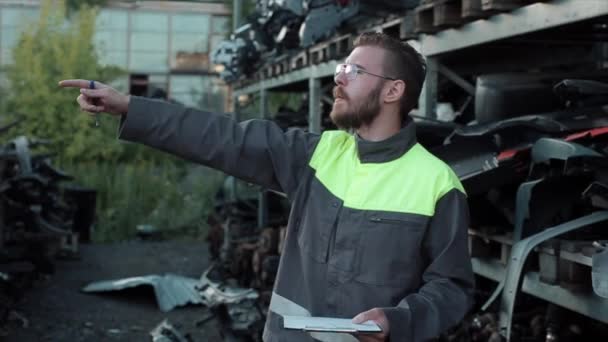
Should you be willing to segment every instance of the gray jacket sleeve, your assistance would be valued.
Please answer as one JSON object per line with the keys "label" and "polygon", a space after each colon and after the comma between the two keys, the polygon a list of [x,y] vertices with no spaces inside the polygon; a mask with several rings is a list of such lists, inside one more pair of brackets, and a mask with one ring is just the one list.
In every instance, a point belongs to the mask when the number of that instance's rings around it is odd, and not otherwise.
{"label": "gray jacket sleeve", "polygon": [[458,190],[453,189],[442,197],[437,203],[435,213],[431,220],[423,242],[423,252],[429,263],[422,277],[423,285],[418,292],[407,296],[395,307],[382,309],[390,322],[390,342],[414,342],[423,341],[434,338],[460,322],[473,304],[473,298],[474,278],[468,248],[467,230],[469,223],[469,214],[466,196]]}
{"label": "gray jacket sleeve", "polygon": [[309,157],[319,139],[318,135],[308,133],[296,129],[285,132],[273,122],[268,120],[251,120],[238,123],[229,116],[215,113],[205,112],[175,104],[132,96],[130,102],[127,114],[121,118],[118,138],[144,144],[210,167],[215,168],[242,179],[272,189],[284,192],[291,198],[297,188],[299,176],[307,165]]}

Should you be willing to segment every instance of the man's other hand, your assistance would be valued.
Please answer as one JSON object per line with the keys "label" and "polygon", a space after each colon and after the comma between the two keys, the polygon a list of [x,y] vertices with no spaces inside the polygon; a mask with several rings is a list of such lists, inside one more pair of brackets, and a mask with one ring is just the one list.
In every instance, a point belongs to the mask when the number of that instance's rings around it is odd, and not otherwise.
{"label": "man's other hand", "polygon": [[389,335],[390,327],[388,320],[386,316],[382,310],[378,308],[375,308],[368,311],[363,312],[354,317],[352,320],[353,323],[362,323],[368,321],[373,321],[380,326],[383,332],[375,334],[357,334],[356,336],[360,341],[367,342],[371,342],[386,341]]}
{"label": "man's other hand", "polygon": [[92,81],[80,79],[71,79],[69,80],[63,80],[59,82],[59,86],[63,87],[80,88],[80,94],[76,99],[82,110],[94,114],[104,112],[116,115],[127,114],[130,97],[131,96],[122,94],[107,85],[96,81],[92,85]]}

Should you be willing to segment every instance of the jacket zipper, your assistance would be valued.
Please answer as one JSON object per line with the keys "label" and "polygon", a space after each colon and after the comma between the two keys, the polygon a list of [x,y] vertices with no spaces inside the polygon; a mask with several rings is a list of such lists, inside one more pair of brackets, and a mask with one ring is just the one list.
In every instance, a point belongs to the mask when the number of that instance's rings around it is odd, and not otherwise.
{"label": "jacket zipper", "polygon": [[370,221],[377,223],[398,224],[411,223],[415,223],[413,222],[408,220],[398,219],[392,219],[376,217],[375,216],[370,218]]}

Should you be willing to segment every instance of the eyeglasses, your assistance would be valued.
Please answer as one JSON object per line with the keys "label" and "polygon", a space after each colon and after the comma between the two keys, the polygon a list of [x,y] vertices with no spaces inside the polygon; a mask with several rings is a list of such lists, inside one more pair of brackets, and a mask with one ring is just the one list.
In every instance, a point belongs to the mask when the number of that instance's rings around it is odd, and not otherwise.
{"label": "eyeglasses", "polygon": [[349,64],[345,63],[341,64],[337,64],[334,76],[334,80],[337,84],[337,78],[343,71],[348,81],[352,81],[356,79],[357,75],[362,73],[367,74],[385,79],[392,80],[397,80],[394,78],[388,77],[372,73],[362,69],[354,64]]}

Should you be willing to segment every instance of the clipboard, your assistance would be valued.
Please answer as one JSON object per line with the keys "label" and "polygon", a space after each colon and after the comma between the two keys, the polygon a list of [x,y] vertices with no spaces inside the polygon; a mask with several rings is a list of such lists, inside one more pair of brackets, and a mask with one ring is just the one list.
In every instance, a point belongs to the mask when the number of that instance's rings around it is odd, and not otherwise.
{"label": "clipboard", "polygon": [[286,329],[299,330],[309,332],[323,332],[346,333],[380,333],[382,330],[379,325],[372,321],[363,322],[359,324],[353,323],[351,319],[325,317],[293,316],[287,315],[283,317],[283,327]]}

